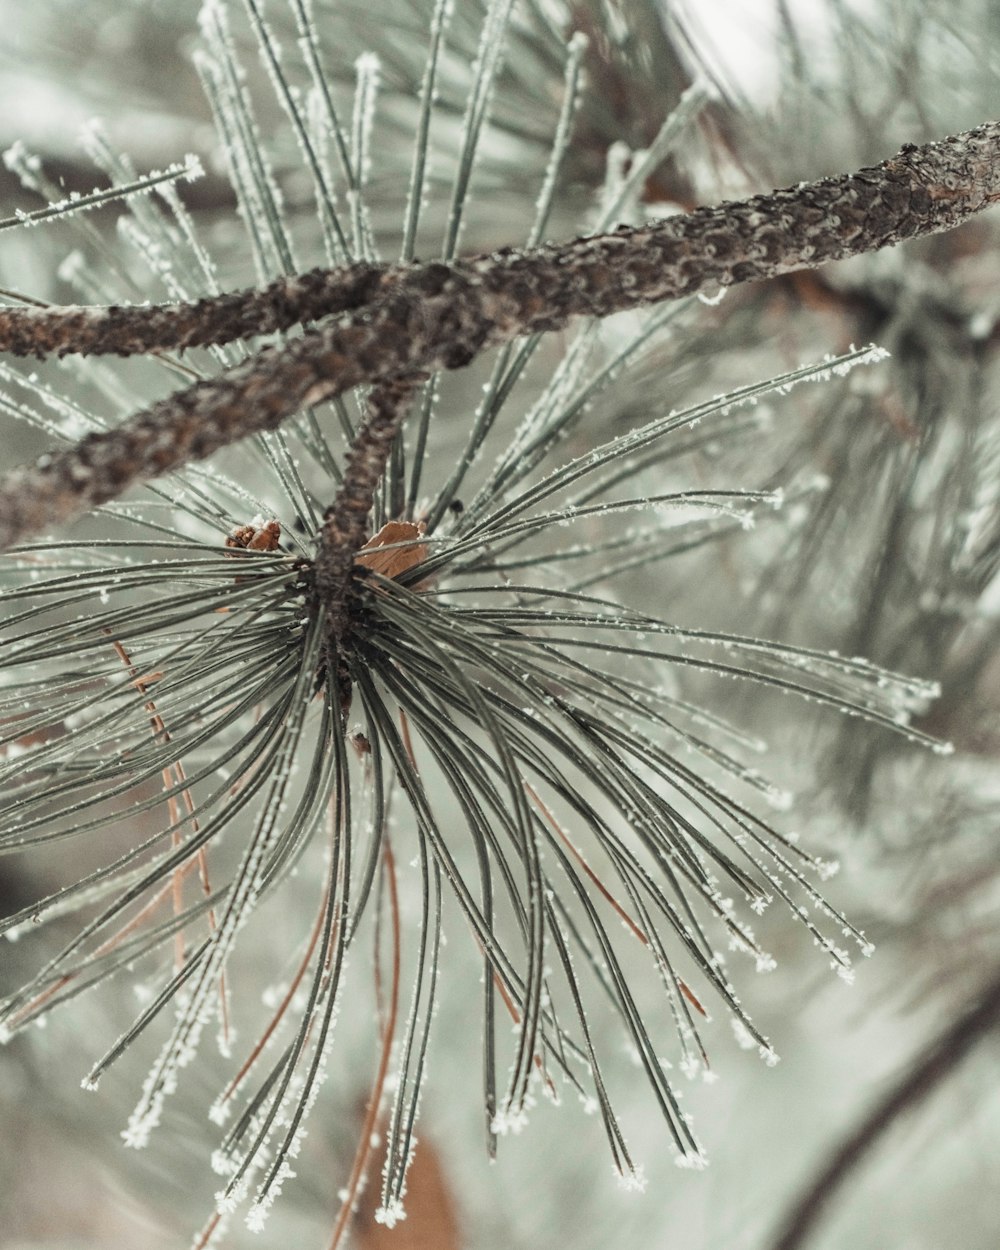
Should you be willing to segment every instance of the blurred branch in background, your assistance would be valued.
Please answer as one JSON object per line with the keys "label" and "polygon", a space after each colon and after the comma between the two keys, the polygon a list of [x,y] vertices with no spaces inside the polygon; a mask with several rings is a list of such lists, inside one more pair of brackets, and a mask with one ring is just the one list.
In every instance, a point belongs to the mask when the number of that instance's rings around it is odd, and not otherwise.
{"label": "blurred branch in background", "polygon": [[786,1215],[770,1246],[770,1250],[802,1250],[852,1174],[865,1163],[867,1156],[882,1143],[882,1138],[898,1128],[903,1117],[916,1111],[920,1103],[934,1094],[938,1086],[950,1076],[975,1046],[1000,1025],[1000,975],[985,980],[958,1017],[918,1052],[881,1098],[865,1113],[855,1128],[841,1141]]}

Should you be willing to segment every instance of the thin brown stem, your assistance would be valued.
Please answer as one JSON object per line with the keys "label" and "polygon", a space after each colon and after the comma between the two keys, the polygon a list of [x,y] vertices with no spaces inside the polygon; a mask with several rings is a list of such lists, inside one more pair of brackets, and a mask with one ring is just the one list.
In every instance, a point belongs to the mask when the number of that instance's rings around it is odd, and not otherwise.
{"label": "thin brown stem", "polygon": [[347,1229],[349,1220],[356,1212],[358,1199],[365,1181],[374,1146],[378,1117],[383,1098],[397,1023],[401,967],[401,933],[398,888],[394,859],[390,843],[387,836],[383,852],[384,871],[388,882],[391,925],[391,974],[388,1010],[381,1028],[381,1050],[379,1062],[368,1100],[354,1161],[343,1200],[334,1225],[328,1250],[337,1250]]}
{"label": "thin brown stem", "polygon": [[[277,428],[292,412],[362,384],[375,384],[422,371],[460,368],[488,348],[530,333],[558,329],[579,315],[602,317],[710,288],[789,273],[951,228],[1000,199],[1000,123],[990,123],[939,143],[907,147],[879,166],[601,235],[521,252],[510,249],[446,265],[438,263],[366,274],[376,294],[283,347],[268,347],[212,381],[199,382],[135,416],[115,430],[90,435],[72,447],[0,477],[0,550],[120,495],[134,485],[180,468],[251,434]],[[142,320],[154,317],[157,310],[139,309],[128,314]],[[54,349],[75,350],[67,335]],[[308,316],[317,316],[323,305],[313,301]],[[22,309],[21,318],[50,315]],[[328,311],[345,309],[334,301]]]}
{"label": "thin brown stem", "polygon": [[0,349],[17,355],[110,354],[124,356],[228,343],[240,339],[283,331],[296,325],[357,308],[376,299],[383,285],[392,282],[394,271],[388,267],[362,263],[339,269],[319,269],[278,279],[262,289],[247,289],[202,299],[196,302],[147,306],[137,305],[40,307],[0,306]]}
{"label": "thin brown stem", "polygon": [[847,1135],[793,1205],[770,1244],[771,1250],[802,1250],[834,1197],[851,1175],[901,1116],[933,1092],[986,1034],[1000,1025],[1000,973],[976,993],[970,1007],[920,1051],[891,1087],[866,1113],[854,1129]]}
{"label": "thin brown stem", "polygon": [[394,440],[408,408],[415,387],[424,375],[412,375],[375,386],[368,397],[366,418],[358,432],[348,457],[343,479],[335,500],[326,511],[314,565],[316,602],[326,619],[326,661],[336,672],[344,705],[349,704],[350,682],[342,659],[343,641],[349,629],[349,596],[356,559],[368,536],[368,522],[376,490],[388,460]]}

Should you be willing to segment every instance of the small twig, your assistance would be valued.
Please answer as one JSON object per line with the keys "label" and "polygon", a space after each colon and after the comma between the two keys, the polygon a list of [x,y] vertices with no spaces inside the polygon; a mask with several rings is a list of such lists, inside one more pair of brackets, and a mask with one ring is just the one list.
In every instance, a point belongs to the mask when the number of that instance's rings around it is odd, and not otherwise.
{"label": "small twig", "polygon": [[[522,252],[506,250],[448,265],[437,263],[392,270],[364,269],[353,286],[352,270],[289,281],[282,297],[249,316],[241,305],[259,302],[261,292],[225,297],[220,305],[208,300],[177,316],[188,342],[206,342],[236,324],[273,327],[340,309],[342,317],[308,332],[284,348],[268,347],[214,380],[197,383],[132,418],[118,429],[89,435],[81,443],[0,477],[0,550],[122,494],[133,485],[183,467],[251,434],[274,429],[295,410],[351,389],[423,371],[463,367],[488,347],[531,333],[562,328],[575,316],[605,316],[705,289],[784,274],[952,228],[1000,198],[1000,123],[990,123],[939,143],[908,147],[876,167],[601,235]],[[130,318],[140,326],[162,315],[155,309],[117,310],[121,325],[110,337],[94,329],[86,349],[126,350]],[[5,312],[9,335],[26,334],[28,321],[53,316],[32,309]],[[76,351],[70,332],[61,335],[45,320],[55,351]],[[67,316],[78,328],[107,314],[73,310]],[[344,312],[369,284],[376,294],[371,301]],[[296,309],[296,280],[312,294]],[[329,308],[315,291],[328,291]]]}
{"label": "small twig", "polygon": [[424,375],[411,375],[383,383],[372,390],[368,398],[366,418],[349,453],[342,483],[334,501],[326,511],[315,560],[315,584],[317,600],[326,616],[329,660],[339,652],[348,627],[348,602],[352,573],[357,555],[367,539],[368,520],[377,487],[415,387]]}
{"label": "small twig", "polygon": [[974,1004],[918,1054],[887,1093],[872,1106],[810,1183],[786,1216],[778,1232],[770,1242],[771,1250],[801,1250],[817,1225],[831,1200],[846,1180],[901,1116],[930,1094],[956,1068],[978,1041],[1000,1024],[1000,974],[974,995]]}
{"label": "small twig", "polygon": [[342,269],[319,269],[278,279],[262,289],[248,289],[186,303],[154,305],[32,307],[0,306],[0,349],[16,355],[110,354],[124,356],[221,344],[258,335],[270,334],[370,303],[395,273],[390,267],[360,263]]}

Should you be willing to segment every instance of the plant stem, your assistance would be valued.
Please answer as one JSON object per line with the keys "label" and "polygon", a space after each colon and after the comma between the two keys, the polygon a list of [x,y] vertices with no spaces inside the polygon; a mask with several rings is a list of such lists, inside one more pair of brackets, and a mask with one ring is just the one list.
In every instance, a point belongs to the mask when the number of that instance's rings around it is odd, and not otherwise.
{"label": "plant stem", "polygon": [[327,626],[326,663],[333,663],[345,701],[349,694],[349,681],[342,660],[342,645],[349,628],[349,595],[356,557],[367,537],[368,520],[377,487],[416,386],[426,376],[412,374],[404,378],[392,379],[375,387],[368,396],[366,418],[358,432],[348,457],[343,480],[335,499],[325,513],[314,566],[317,605],[325,614]]}
{"label": "plant stem", "polygon": [[[329,311],[343,314],[282,347],[268,347],[214,380],[200,382],[133,416],[117,429],[88,436],[72,448],[43,457],[0,478],[0,550],[122,494],[133,485],[183,467],[253,433],[276,429],[292,412],[355,387],[428,370],[462,368],[488,347],[531,333],[561,328],[576,316],[605,316],[705,289],[784,274],[951,228],[1000,198],[1000,123],[991,123],[923,148],[910,145],[876,167],[601,235],[524,251],[509,249],[449,264],[435,263],[400,268],[318,271],[283,284],[281,298],[255,314],[261,292],[226,297],[224,316],[210,299],[165,319],[157,309],[69,311],[66,326],[91,326],[85,350],[126,351],[130,331],[102,334],[100,320],[185,326],[183,343],[204,342],[191,319],[201,318],[209,337],[235,325],[285,326]],[[75,351],[71,333],[53,329],[52,311],[8,310],[0,320],[14,343],[30,351],[32,319],[41,327],[37,343],[51,343],[59,352]],[[135,330],[136,342],[178,346],[177,337],[167,343]],[[296,304],[297,287],[308,293]]]}
{"label": "plant stem", "polygon": [[262,289],[252,288],[201,299],[197,302],[156,305],[32,307],[0,306],[0,349],[18,355],[111,354],[125,356],[222,344],[253,336],[281,332],[301,323],[355,309],[376,299],[382,284],[393,277],[391,267],[360,263],[339,269],[317,269],[276,280]]}

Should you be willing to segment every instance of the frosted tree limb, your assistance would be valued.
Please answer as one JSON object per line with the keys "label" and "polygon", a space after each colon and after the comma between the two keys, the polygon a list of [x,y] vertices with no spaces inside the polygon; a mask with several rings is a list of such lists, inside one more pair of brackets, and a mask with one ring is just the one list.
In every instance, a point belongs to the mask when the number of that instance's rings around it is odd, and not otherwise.
{"label": "frosted tree limb", "polygon": [[130,352],[214,342],[337,314],[284,347],[268,347],[215,379],[197,383],[129,419],[115,430],[90,435],[76,445],[0,477],[0,550],[124,493],[131,486],[179,468],[253,433],[274,429],[299,408],[340,394],[361,383],[372,384],[417,372],[461,367],[491,346],[531,333],[561,328],[576,316],[603,316],[716,287],[784,274],[952,228],[1000,198],[1000,123],[989,124],[925,147],[906,145],[896,156],[875,167],[601,235],[525,251],[509,249],[456,262],[381,269],[373,266],[314,272],[264,289],[172,308],[65,310],[4,309],[0,316],[0,347],[19,352]]}
{"label": "frosted tree limb", "polygon": [[186,303],[157,305],[68,306],[39,309],[7,306],[0,307],[0,349],[17,355],[115,354],[123,356],[207,346],[286,330],[297,324],[354,309],[376,298],[384,282],[392,279],[390,267],[361,263],[340,269],[316,269],[303,274],[280,278],[262,289],[248,289]]}
{"label": "frosted tree limb", "polygon": [[866,1113],[860,1122],[845,1138],[798,1199],[770,1244],[771,1250],[801,1250],[811,1236],[834,1195],[901,1116],[933,1092],[967,1056],[973,1047],[1000,1024],[1000,975],[996,975],[972,998],[972,1005],[923,1049],[882,1097]]}

